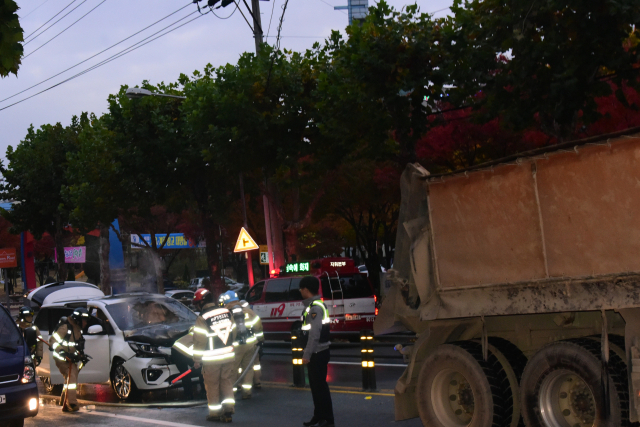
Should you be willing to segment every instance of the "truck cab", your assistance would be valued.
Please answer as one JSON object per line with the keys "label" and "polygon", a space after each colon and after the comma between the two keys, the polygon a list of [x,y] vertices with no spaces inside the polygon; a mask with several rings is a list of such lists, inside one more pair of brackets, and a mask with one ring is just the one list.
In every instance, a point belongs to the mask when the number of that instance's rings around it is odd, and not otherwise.
{"label": "truck cab", "polygon": [[353,260],[346,258],[324,258],[316,260],[287,264],[277,276],[257,283],[248,291],[245,298],[262,321],[265,335],[271,339],[287,339],[295,323],[300,321],[304,306],[300,292],[299,285],[303,276],[310,275],[316,277],[320,283],[320,295],[328,310],[331,320],[331,334],[335,337],[341,336],[348,338],[357,336],[362,329],[371,329],[376,315],[376,297],[367,276],[360,273]]}

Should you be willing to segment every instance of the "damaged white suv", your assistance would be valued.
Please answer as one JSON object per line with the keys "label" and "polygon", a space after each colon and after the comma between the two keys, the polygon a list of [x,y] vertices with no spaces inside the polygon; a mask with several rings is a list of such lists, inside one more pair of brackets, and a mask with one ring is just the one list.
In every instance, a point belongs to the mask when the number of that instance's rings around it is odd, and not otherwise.
{"label": "damaged white suv", "polygon": [[[78,383],[110,383],[114,391],[120,399],[127,399],[133,396],[139,391],[157,390],[171,387],[171,381],[181,373],[171,361],[171,349],[176,339],[186,334],[195,323],[196,315],[177,300],[156,294],[142,293],[130,293],[82,301],[62,301],[42,306],[34,322],[39,328],[44,339],[48,340],[61,317],[70,315],[74,308],[82,306],[87,308],[92,316],[85,333],[85,353],[92,358],[82,369],[79,374]],[[37,373],[44,382],[47,393],[59,393],[62,389],[64,379],[52,361],[50,351],[45,350],[42,362],[37,368]]]}

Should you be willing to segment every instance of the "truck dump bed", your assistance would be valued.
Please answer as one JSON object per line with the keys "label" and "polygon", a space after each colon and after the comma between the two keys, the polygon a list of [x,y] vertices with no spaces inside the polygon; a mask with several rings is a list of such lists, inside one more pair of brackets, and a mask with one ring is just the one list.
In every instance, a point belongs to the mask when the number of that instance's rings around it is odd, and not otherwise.
{"label": "truck dump bed", "polygon": [[390,277],[394,284],[375,325],[376,333],[383,333],[399,320],[410,329],[417,330],[420,320],[442,319],[477,316],[610,309],[640,306],[640,161],[640,129],[576,142],[539,150],[460,173],[432,176],[419,165],[408,165],[402,179],[402,201],[396,245],[395,268]]}

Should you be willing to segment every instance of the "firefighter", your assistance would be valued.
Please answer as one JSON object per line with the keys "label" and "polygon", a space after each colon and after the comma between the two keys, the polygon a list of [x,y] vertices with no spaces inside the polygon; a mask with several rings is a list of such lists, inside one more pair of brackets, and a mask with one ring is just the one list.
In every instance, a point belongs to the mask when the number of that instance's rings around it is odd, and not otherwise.
{"label": "firefighter", "polygon": [[19,327],[23,334],[33,360],[36,366],[40,365],[43,355],[43,342],[41,341],[42,337],[39,328],[32,324],[33,320],[34,312],[32,308],[24,306],[19,311],[19,315],[17,321],[17,326]]}
{"label": "firefighter", "polygon": [[[181,374],[191,369],[191,373],[181,379],[184,392],[184,396],[186,400],[192,400],[194,397],[192,380],[195,375],[199,377],[202,388],[204,388],[201,371],[193,368],[194,363],[193,359],[194,331],[194,325],[187,334],[177,340],[172,347],[172,359]],[[204,297],[209,291],[205,287],[197,290],[194,294],[192,305],[198,312],[202,311]]]}
{"label": "firefighter", "polygon": [[[261,321],[254,311],[249,308],[247,303],[242,304],[234,291],[228,291],[220,296],[220,304],[230,310],[234,319],[236,327],[236,338],[233,344],[235,348],[235,361],[234,370],[237,374],[236,379],[240,376],[244,370],[248,370],[243,378],[242,385],[242,399],[250,399],[252,396],[252,387],[257,355],[254,358],[258,344],[262,345],[264,338]],[[259,360],[257,364],[259,370]]]}
{"label": "firefighter", "polygon": [[235,324],[230,311],[223,307],[218,307],[212,292],[206,292],[202,297],[202,308],[195,325],[193,340],[194,344],[193,353],[195,369],[202,369],[207,396],[209,412],[207,421],[214,421],[231,422],[235,406],[233,387],[234,350],[233,343],[235,339]]}
{"label": "firefighter", "polygon": [[334,427],[334,418],[330,393],[326,378],[329,359],[329,352],[330,318],[326,307],[318,294],[319,290],[319,282],[317,278],[312,276],[304,276],[300,282],[300,290],[305,308],[302,317],[302,346],[304,350],[302,361],[307,367],[308,376],[314,405],[314,414],[311,420],[303,423],[304,426],[323,427]]}
{"label": "firefighter", "polygon": [[63,406],[63,412],[75,412],[79,410],[76,394],[78,374],[83,365],[87,362],[87,358],[84,354],[84,338],[81,331],[86,328],[89,320],[89,312],[84,308],[76,308],[68,318],[62,317],[55,330],[49,340],[53,358],[57,367],[65,379],[64,389],[66,393],[65,402]]}

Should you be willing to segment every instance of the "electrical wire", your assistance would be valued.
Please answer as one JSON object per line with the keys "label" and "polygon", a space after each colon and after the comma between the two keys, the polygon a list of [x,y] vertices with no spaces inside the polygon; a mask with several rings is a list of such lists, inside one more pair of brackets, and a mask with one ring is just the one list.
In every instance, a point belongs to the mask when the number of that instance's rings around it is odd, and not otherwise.
{"label": "electrical wire", "polygon": [[[334,8],[334,6],[324,0],[318,0],[320,1],[333,8]],[[342,10],[339,9],[337,10],[346,15],[348,14]]]}
{"label": "electrical wire", "polygon": [[272,0],[272,10],[267,33],[267,38],[269,37],[270,29],[272,21],[274,11],[275,7],[276,0]]}
{"label": "electrical wire", "polygon": [[42,6],[50,0],[45,0],[45,1],[41,3],[41,4],[24,16],[20,17],[20,19],[24,19],[40,8]]}
{"label": "electrical wire", "polygon": [[23,46],[25,46],[30,43],[52,27],[74,11],[87,1],[88,0],[83,0],[80,4],[75,7],[60,18],[48,27],[46,28],[38,34],[33,37],[28,41],[23,44]]}
{"label": "electrical wire", "polygon": [[236,5],[238,10],[239,10],[245,21],[250,28],[252,32],[253,33],[254,33],[254,29],[253,28],[247,19],[242,11],[239,7],[239,5],[236,0],[234,0],[234,2]]}
{"label": "electrical wire", "polygon": [[284,18],[288,4],[289,0],[285,0],[285,2],[282,8],[283,11],[281,16],[278,28],[277,35],[276,43],[275,47],[275,51],[278,51],[280,47],[281,32],[283,21],[284,23]]}
{"label": "electrical wire", "polygon": [[188,4],[153,23],[133,34],[106,48],[99,52],[52,76],[38,83],[31,86],[4,99],[0,100],[0,103],[5,101],[25,92],[46,82],[76,67],[105,52],[137,35],[162,21],[179,12],[189,6],[193,3],[188,3]]}
{"label": "electrical wire", "polygon": [[78,0],[72,0],[71,2],[56,14],[31,33],[25,37],[24,38],[25,41],[48,23],[65,10]]}
{"label": "electrical wire", "polygon": [[236,7],[230,15],[226,17],[222,17],[216,14],[213,8],[211,7],[210,6],[210,10],[213,14],[213,15],[222,20],[224,20],[228,19],[235,14],[235,13],[238,9],[238,6],[235,2]]}
{"label": "electrical wire", "polygon": [[60,35],[70,28],[89,14],[105,2],[107,0],[103,0],[103,1],[93,8],[70,25],[60,32],[43,44],[27,55],[23,57],[24,60],[52,41]]}
{"label": "electrical wire", "polygon": [[[62,81],[43,90],[4,107],[0,108],[0,112],[50,90],[85,74],[127,54],[132,52],[174,31],[207,14],[207,13],[199,15],[192,19],[142,44],[139,44],[142,42],[135,43],[140,45],[134,48],[132,48],[135,44],[104,60],[99,63],[84,70]],[[192,15],[198,11],[195,11],[184,18]],[[176,23],[169,25],[171,26]]]}

